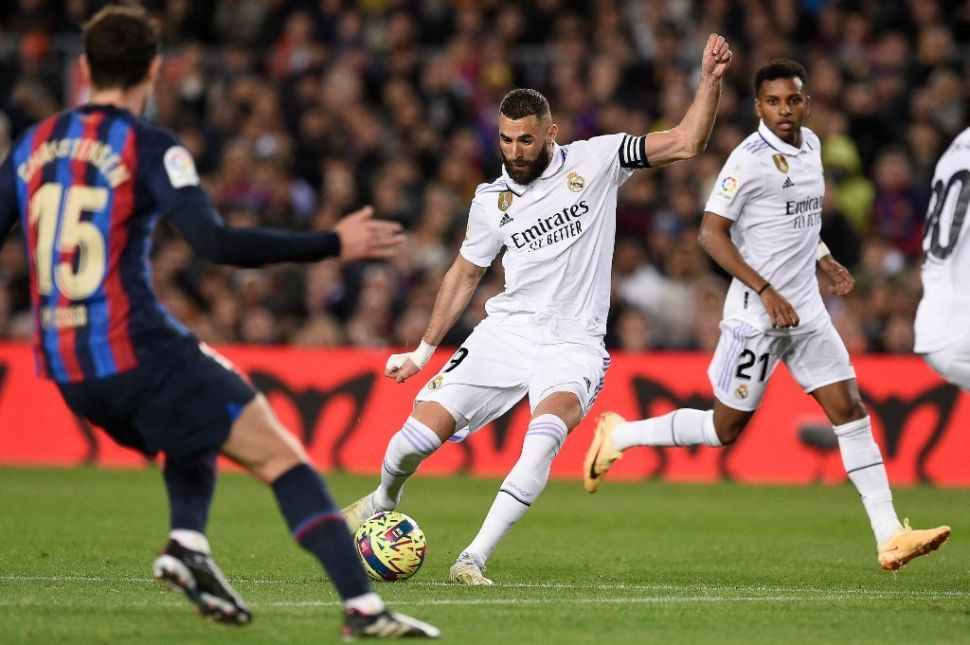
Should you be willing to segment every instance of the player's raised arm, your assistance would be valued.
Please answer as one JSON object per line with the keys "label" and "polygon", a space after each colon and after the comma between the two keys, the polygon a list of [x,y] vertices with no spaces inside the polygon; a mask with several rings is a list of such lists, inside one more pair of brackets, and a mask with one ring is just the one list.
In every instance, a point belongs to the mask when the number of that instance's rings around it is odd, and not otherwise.
{"label": "player's raised arm", "polygon": [[387,361],[385,375],[394,378],[397,383],[402,383],[420,370],[426,364],[434,350],[457,320],[468,304],[487,268],[476,265],[459,254],[452,266],[446,274],[439,289],[432,312],[431,319],[418,349],[412,352],[392,355]]}
{"label": "player's raised arm", "polygon": [[703,53],[700,78],[694,98],[685,115],[677,126],[665,131],[649,133],[645,139],[646,156],[651,166],[660,166],[673,162],[692,158],[704,151],[714,123],[721,89],[721,80],[730,64],[732,56],[729,45],[722,35],[710,34]]}
{"label": "player's raised arm", "polygon": [[799,323],[798,314],[792,306],[770,283],[745,261],[741,253],[730,238],[730,231],[733,221],[709,211],[704,214],[698,238],[699,245],[728,273],[745,284],[760,297],[774,327],[779,328],[797,327]]}

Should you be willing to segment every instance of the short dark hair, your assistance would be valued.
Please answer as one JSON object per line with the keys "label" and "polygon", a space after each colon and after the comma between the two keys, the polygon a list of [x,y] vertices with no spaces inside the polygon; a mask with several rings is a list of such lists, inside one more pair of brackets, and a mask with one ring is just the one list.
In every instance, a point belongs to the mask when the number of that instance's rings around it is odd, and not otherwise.
{"label": "short dark hair", "polygon": [[803,65],[793,60],[784,58],[778,58],[770,61],[757,70],[754,81],[754,89],[756,96],[759,92],[761,87],[764,82],[783,78],[798,78],[802,81],[803,85],[807,85],[808,77],[805,69]]}
{"label": "short dark hair", "polygon": [[85,52],[91,71],[93,85],[98,88],[131,88],[145,80],[152,61],[159,51],[159,31],[156,23],[143,8],[136,6],[109,6],[100,10],[85,24],[83,32]]}
{"label": "short dark hair", "polygon": [[511,91],[505,95],[500,104],[500,113],[513,120],[521,119],[533,115],[540,121],[549,117],[551,113],[548,101],[541,93],[533,89],[519,88]]}

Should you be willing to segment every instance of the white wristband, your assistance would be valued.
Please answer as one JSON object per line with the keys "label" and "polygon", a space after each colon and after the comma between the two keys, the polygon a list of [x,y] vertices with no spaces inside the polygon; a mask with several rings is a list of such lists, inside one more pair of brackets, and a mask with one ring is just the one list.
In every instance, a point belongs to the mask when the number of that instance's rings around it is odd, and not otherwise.
{"label": "white wristband", "polygon": [[817,248],[816,257],[817,261],[819,261],[824,257],[831,254],[831,252],[827,246],[823,241],[819,241]]}
{"label": "white wristband", "polygon": [[419,369],[424,367],[430,359],[436,349],[436,346],[431,345],[422,340],[420,343],[418,348],[411,353],[411,360]]}

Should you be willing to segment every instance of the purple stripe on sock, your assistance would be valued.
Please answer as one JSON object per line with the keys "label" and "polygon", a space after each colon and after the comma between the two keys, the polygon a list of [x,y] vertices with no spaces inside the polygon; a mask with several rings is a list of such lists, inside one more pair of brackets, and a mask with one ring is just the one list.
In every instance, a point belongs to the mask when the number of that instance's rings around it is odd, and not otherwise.
{"label": "purple stripe on sock", "polygon": [[563,436],[543,431],[531,431],[527,433],[527,436],[543,436],[548,437],[554,440],[558,446],[562,444],[564,440]]}
{"label": "purple stripe on sock", "polygon": [[297,542],[301,541],[304,536],[316,527],[324,523],[334,521],[344,521],[343,515],[339,512],[335,511],[324,511],[310,516],[293,529],[292,533],[293,537]]}
{"label": "purple stripe on sock", "polygon": [[550,424],[543,424],[539,425],[530,425],[527,431],[529,433],[538,430],[549,432],[553,432],[562,436],[565,437],[567,433],[565,429],[559,426],[554,425]]}
{"label": "purple stripe on sock", "polygon": [[[406,421],[404,427],[419,447],[423,445],[423,449],[429,454],[437,449],[440,445],[440,440],[429,430]],[[428,436],[430,432],[431,436]]]}
{"label": "purple stripe on sock", "polygon": [[421,454],[428,455],[432,453],[434,449],[427,446],[426,440],[422,437],[412,428],[405,426],[401,431],[401,433],[408,442]]}
{"label": "purple stripe on sock", "polygon": [[546,429],[551,429],[564,434],[566,433],[566,429],[561,425],[555,423],[549,422],[534,422],[529,425],[529,429],[539,428]]}
{"label": "purple stripe on sock", "polygon": [[558,437],[560,441],[564,441],[568,433],[561,428],[549,425],[543,425],[541,426],[530,426],[526,434],[536,434],[540,433]]}

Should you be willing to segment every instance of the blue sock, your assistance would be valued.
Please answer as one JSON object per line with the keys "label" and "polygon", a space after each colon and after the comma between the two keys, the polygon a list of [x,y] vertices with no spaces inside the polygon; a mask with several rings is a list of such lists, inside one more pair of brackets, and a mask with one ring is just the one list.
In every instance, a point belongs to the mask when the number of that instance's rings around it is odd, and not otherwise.
{"label": "blue sock", "polygon": [[217,478],[216,456],[212,452],[174,460],[166,456],[163,474],[168,494],[170,507],[170,528],[191,530],[204,534]]}
{"label": "blue sock", "polygon": [[313,554],[323,565],[342,599],[352,598],[371,592],[370,583],[360,563],[353,544],[353,539],[339,510],[333,501],[322,479],[316,471],[307,464],[298,464],[272,482],[272,487],[295,540],[305,549]]}

